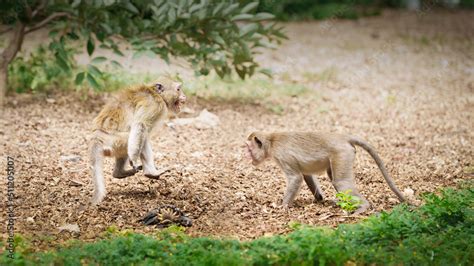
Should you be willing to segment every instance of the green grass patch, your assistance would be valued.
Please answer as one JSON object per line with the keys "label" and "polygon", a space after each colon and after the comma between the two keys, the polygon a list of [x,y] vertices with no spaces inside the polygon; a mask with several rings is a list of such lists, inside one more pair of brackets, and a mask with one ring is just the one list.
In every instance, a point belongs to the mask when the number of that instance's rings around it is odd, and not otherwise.
{"label": "green grass patch", "polygon": [[326,83],[330,81],[337,81],[338,73],[338,69],[335,67],[329,67],[329,68],[322,70],[324,71],[316,72],[304,72],[303,75],[304,81],[309,82],[317,82]]}
{"label": "green grass patch", "polygon": [[82,265],[87,264],[98,265],[326,265],[343,265],[349,263],[386,265],[470,265],[474,259],[474,188],[471,183],[458,190],[446,189],[437,194],[429,194],[425,196],[426,204],[416,209],[405,205],[398,206],[390,213],[383,212],[376,216],[372,216],[358,224],[340,225],[335,229],[301,225],[292,227],[296,230],[289,234],[262,238],[246,242],[235,240],[204,238],[190,238],[178,226],[161,231],[155,236],[149,236],[127,232],[92,243],[73,243],[69,246],[43,253],[32,253],[25,247],[18,249],[13,260],[7,258],[5,253],[0,260],[1,265]]}
{"label": "green grass patch", "polygon": [[262,78],[256,77],[244,80],[233,78],[235,79],[221,79],[216,76],[212,76],[198,78],[190,82],[184,81],[185,89],[190,95],[209,100],[226,101],[245,103],[250,103],[257,102],[261,100],[266,100],[270,101],[283,96],[300,96],[310,91],[304,86],[288,82],[276,82],[269,78]]}

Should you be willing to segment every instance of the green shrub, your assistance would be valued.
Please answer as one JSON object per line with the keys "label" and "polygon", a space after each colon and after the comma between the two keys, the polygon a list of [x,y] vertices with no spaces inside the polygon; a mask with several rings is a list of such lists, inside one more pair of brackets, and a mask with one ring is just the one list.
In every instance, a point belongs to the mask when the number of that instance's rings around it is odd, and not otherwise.
{"label": "green shrub", "polygon": [[319,5],[313,8],[312,14],[312,18],[320,20],[328,18],[335,18],[354,19],[358,19],[359,15],[353,4],[352,5],[341,3],[329,3],[325,4]]}
{"label": "green shrub", "polygon": [[13,90],[18,93],[44,91],[47,91],[54,88],[67,89],[73,87],[73,73],[70,71],[67,72],[63,71],[55,59],[51,52],[42,46],[41,45],[38,49],[31,53],[29,57],[18,57],[10,64],[8,69],[9,85],[9,90]]}
{"label": "green shrub", "polygon": [[344,210],[350,212],[354,211],[360,206],[362,202],[359,197],[349,194],[353,191],[349,190],[345,190],[347,191],[338,192],[336,195],[337,200],[338,200],[336,204],[342,208]]}
{"label": "green shrub", "polygon": [[459,6],[461,7],[468,8],[474,8],[474,0],[460,0]]}
{"label": "green shrub", "polygon": [[[268,12],[276,15],[277,18],[281,20],[322,19],[331,19],[336,18],[351,19],[355,19],[361,16],[370,16],[380,14],[380,3],[373,0],[301,0],[282,0],[278,1],[270,0],[261,0],[257,11],[264,12]],[[250,0],[245,0],[244,3],[250,2]]]}
{"label": "green shrub", "polygon": [[358,224],[339,225],[337,229],[299,225],[292,227],[296,230],[289,234],[262,238],[246,242],[206,238],[190,238],[178,226],[160,232],[157,237],[129,233],[116,233],[114,237],[87,244],[76,244],[56,250],[33,254],[24,248],[17,252],[16,257],[13,261],[4,256],[0,258],[0,264],[35,265],[76,265],[93,264],[122,265],[262,265],[343,265],[347,264],[404,265],[471,265],[474,260],[474,189],[472,184],[460,190],[446,189],[438,194],[425,195],[426,204],[418,209],[405,205],[398,206],[390,213],[383,212],[379,215],[370,217]]}

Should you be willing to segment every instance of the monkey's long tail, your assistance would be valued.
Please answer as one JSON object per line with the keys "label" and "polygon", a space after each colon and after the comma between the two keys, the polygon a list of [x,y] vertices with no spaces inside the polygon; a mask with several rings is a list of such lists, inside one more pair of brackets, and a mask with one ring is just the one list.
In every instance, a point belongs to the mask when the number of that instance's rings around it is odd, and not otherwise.
{"label": "monkey's long tail", "polygon": [[404,197],[397,187],[396,186],[393,180],[388,173],[381,159],[378,155],[373,147],[365,141],[357,137],[351,136],[349,141],[352,145],[356,145],[361,147],[369,153],[374,160],[381,171],[386,181],[390,188],[397,196],[401,202],[402,202],[406,201]]}

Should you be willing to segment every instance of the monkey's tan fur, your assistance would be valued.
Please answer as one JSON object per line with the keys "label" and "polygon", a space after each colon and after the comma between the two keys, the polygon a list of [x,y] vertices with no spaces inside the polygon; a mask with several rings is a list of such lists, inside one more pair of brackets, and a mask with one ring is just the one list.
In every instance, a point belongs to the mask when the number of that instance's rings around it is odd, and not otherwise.
{"label": "monkey's tan fur", "polygon": [[[129,87],[119,92],[115,99],[106,105],[94,120],[93,134],[91,149],[91,163],[94,187],[93,203],[97,204],[101,202],[105,196],[105,182],[103,177],[102,160],[103,156],[115,156],[116,162],[113,174],[114,178],[124,178],[135,174],[141,168],[139,160],[141,160],[145,176],[157,179],[159,173],[154,166],[152,149],[148,139],[151,131],[158,123],[168,117],[169,112],[178,113],[182,105],[186,101],[186,97],[181,90],[181,84],[169,78],[163,78],[157,82]],[[124,170],[127,160],[131,163],[134,169]]]}
{"label": "monkey's tan fur", "polygon": [[303,180],[307,183],[317,200],[323,200],[323,194],[316,179],[311,175],[326,172],[330,178],[332,183],[337,191],[344,191],[351,190],[351,194],[360,198],[363,202],[356,212],[357,214],[365,211],[370,206],[368,202],[359,192],[355,184],[353,172],[353,163],[355,156],[355,146],[360,146],[372,156],[383,175],[388,185],[401,201],[405,201],[404,197],[395,185],[392,179],[389,175],[381,159],[372,147],[365,141],[357,137],[347,135],[331,133],[299,132],[282,132],[272,133],[254,132],[249,135],[247,142],[248,151],[252,159],[253,165],[258,165],[267,158],[273,158],[276,163],[281,167],[287,178],[287,188],[283,200],[283,205],[287,206],[292,203],[298,192]]}

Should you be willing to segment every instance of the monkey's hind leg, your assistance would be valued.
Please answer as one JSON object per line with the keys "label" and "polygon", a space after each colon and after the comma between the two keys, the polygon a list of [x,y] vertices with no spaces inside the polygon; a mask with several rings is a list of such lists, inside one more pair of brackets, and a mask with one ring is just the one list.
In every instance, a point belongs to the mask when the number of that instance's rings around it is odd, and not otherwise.
{"label": "monkey's hind leg", "polygon": [[128,161],[128,157],[117,157],[115,163],[113,174],[112,174],[114,178],[120,178],[118,179],[125,178],[131,176],[132,176],[137,173],[137,170],[133,169],[125,170],[125,166],[127,161]]}
{"label": "monkey's hind leg", "polygon": [[303,175],[304,180],[307,185],[315,198],[316,202],[321,202],[324,200],[324,196],[323,194],[320,186],[318,180],[311,175]]}
{"label": "monkey's hind leg", "polygon": [[358,209],[354,213],[354,215],[357,215],[367,211],[370,205],[366,198],[361,194],[359,192],[356,186],[355,182],[352,168],[355,155],[353,152],[348,152],[344,153],[340,153],[336,158],[330,160],[330,165],[331,169],[328,172],[328,176],[330,172],[333,185],[337,192],[344,192],[350,190],[350,194],[359,198],[362,202]]}
{"label": "monkey's hind leg", "polygon": [[99,141],[94,141],[91,147],[90,154],[90,162],[92,173],[92,180],[94,185],[94,189],[92,201],[93,204],[99,204],[104,198],[106,194],[105,183],[103,172],[103,150],[102,145]]}

